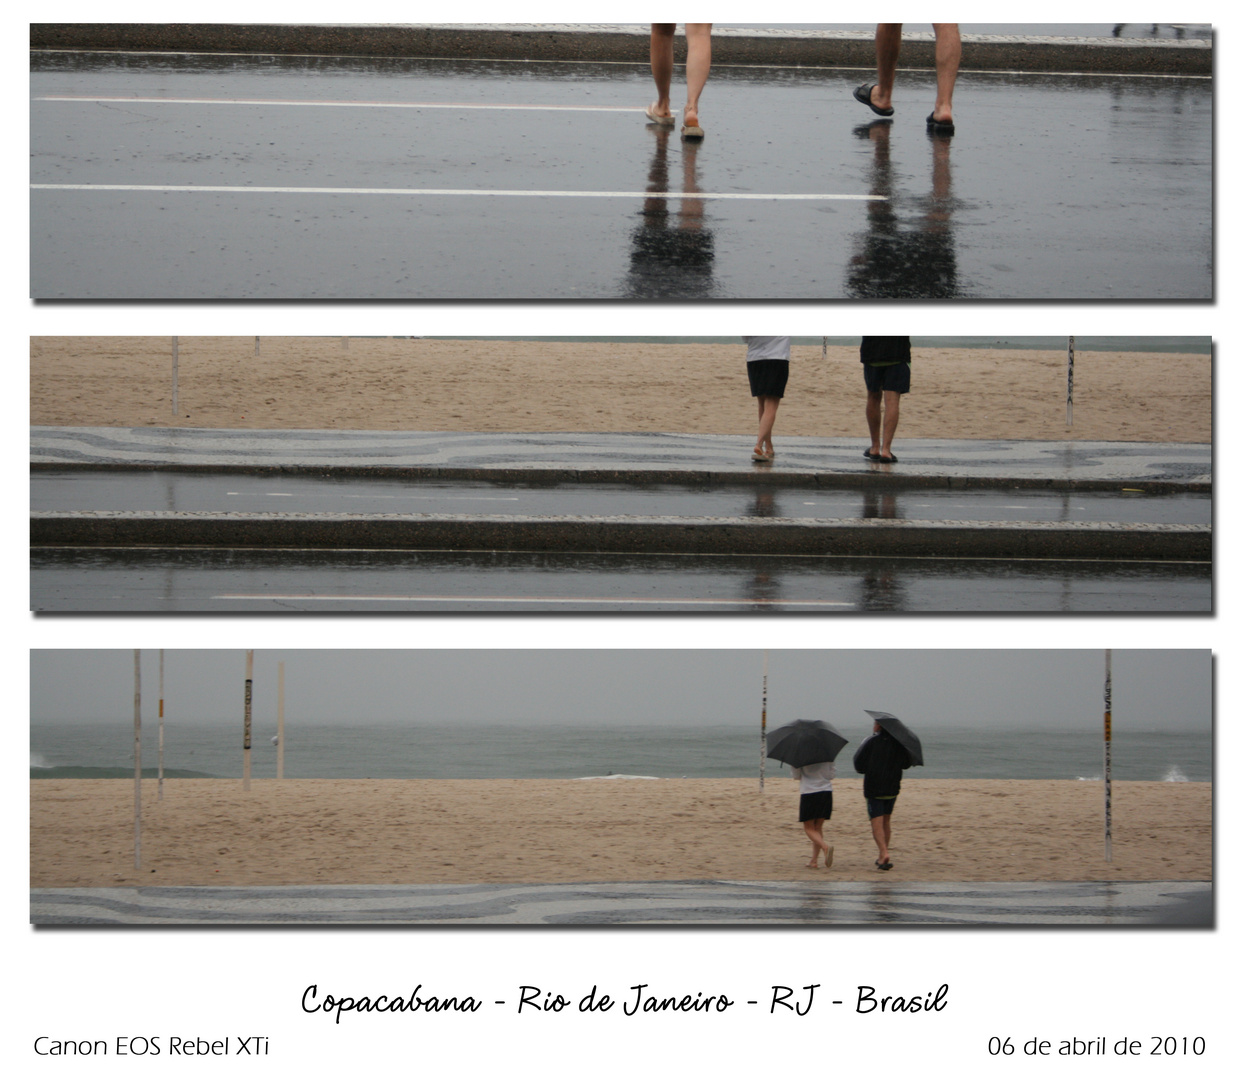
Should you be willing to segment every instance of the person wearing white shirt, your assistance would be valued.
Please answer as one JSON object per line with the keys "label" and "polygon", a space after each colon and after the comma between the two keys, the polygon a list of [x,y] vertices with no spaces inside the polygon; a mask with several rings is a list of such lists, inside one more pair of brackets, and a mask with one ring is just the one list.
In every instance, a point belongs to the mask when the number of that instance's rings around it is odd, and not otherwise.
{"label": "person wearing white shirt", "polygon": [[753,461],[763,463],[771,462],[775,453],[772,437],[778,407],[786,389],[789,373],[790,337],[742,337],[747,346],[747,371],[752,395],[757,399],[759,424],[758,437],[752,456]]}
{"label": "person wearing white shirt", "polygon": [[822,762],[798,767],[791,767],[793,777],[799,781],[799,820],[812,844],[812,858],[806,865],[809,869],[818,869],[822,858],[823,866],[830,867],[833,861],[833,847],[824,839],[823,827],[832,814],[832,781],[835,775],[834,763]]}

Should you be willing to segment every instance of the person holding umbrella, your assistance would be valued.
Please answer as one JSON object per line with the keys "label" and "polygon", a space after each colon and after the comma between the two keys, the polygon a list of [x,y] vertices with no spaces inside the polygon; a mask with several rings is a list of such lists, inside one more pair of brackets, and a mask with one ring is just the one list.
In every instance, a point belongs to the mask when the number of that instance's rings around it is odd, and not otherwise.
{"label": "person holding umbrella", "polygon": [[812,856],[806,867],[813,869],[818,868],[822,859],[823,866],[832,866],[833,848],[824,838],[823,829],[833,810],[832,780],[835,774],[833,760],[848,741],[830,725],[821,721],[797,720],[772,730],[766,736],[767,756],[790,765],[794,778],[799,780],[799,819],[812,845]]}
{"label": "person holding umbrella", "polygon": [[835,776],[835,767],[831,760],[799,767],[791,767],[792,776],[799,781],[799,821],[812,844],[812,856],[806,868],[818,869],[821,858],[825,867],[831,867],[833,860],[833,847],[825,840],[823,831],[825,823],[831,816],[833,805],[832,781]]}
{"label": "person holding umbrella", "polygon": [[866,710],[874,721],[873,732],[860,746],[852,759],[857,772],[864,774],[863,791],[873,834],[879,853],[875,868],[885,872],[893,867],[888,850],[891,839],[891,816],[900,790],[902,770],[923,764],[921,745],[916,735],[892,714]]}

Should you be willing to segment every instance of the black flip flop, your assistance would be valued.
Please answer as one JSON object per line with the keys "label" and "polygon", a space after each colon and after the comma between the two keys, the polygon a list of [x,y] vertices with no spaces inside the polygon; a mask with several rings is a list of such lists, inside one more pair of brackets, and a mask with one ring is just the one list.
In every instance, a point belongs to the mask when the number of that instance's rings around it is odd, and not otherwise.
{"label": "black flip flop", "polygon": [[877,455],[874,459],[872,459],[884,464],[895,464],[898,460],[896,456],[892,455],[888,457],[884,457],[883,455]]}
{"label": "black flip flop", "polygon": [[879,461],[879,455],[872,452],[868,449],[863,452],[863,457],[875,461]]}
{"label": "black flip flop", "polygon": [[893,868],[893,864],[889,861],[882,864],[877,860],[875,864],[876,869],[882,871],[886,871]]}
{"label": "black flip flop", "polygon": [[941,135],[950,135],[954,134],[955,128],[953,121],[937,121],[934,117],[934,111],[926,119],[926,123],[929,133]]}
{"label": "black flip flop", "polygon": [[877,84],[864,84],[853,90],[853,97],[861,103],[866,105],[876,114],[883,117],[892,117],[894,113],[893,107],[881,108],[875,105],[871,99],[871,92]]}

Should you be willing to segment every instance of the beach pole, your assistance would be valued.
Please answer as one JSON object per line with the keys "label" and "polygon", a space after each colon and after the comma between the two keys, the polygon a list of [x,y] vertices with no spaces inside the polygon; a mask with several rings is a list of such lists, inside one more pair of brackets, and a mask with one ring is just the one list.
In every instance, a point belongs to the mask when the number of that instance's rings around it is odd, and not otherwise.
{"label": "beach pole", "polygon": [[765,774],[766,748],[767,689],[767,682],[769,650],[764,649],[764,659],[762,693],[762,703],[760,737],[760,755],[759,788],[761,794],[764,790]]}
{"label": "beach pole", "polygon": [[254,355],[259,357],[260,353],[260,337],[256,335],[254,343]]}
{"label": "beach pole", "polygon": [[134,832],[134,866],[137,871],[141,868],[141,696],[140,650],[135,648],[134,653]]}
{"label": "beach pole", "polygon": [[1105,649],[1104,720],[1104,782],[1105,804],[1105,862],[1112,862],[1111,767],[1112,715],[1112,690],[1111,657],[1112,650]]}
{"label": "beach pole", "polygon": [[178,336],[172,337],[172,394],[171,415],[178,416]]}
{"label": "beach pole", "polygon": [[822,359],[825,363],[827,359],[827,338],[825,335],[822,339]]}
{"label": "beach pole", "polygon": [[1067,389],[1067,418],[1066,423],[1068,428],[1073,427],[1073,404],[1074,370],[1075,342],[1074,336],[1068,336]]}
{"label": "beach pole", "polygon": [[276,775],[278,780],[282,780],[284,776],[284,725],[285,721],[284,710],[284,661],[278,663],[278,686],[277,729],[278,741]]}
{"label": "beach pole", "polygon": [[244,791],[250,791],[251,767],[252,692],[254,650],[248,649],[246,654],[244,707],[244,742],[243,785]]}
{"label": "beach pole", "polygon": [[158,801],[163,801],[164,727],[164,649],[159,649],[159,699],[158,716]]}

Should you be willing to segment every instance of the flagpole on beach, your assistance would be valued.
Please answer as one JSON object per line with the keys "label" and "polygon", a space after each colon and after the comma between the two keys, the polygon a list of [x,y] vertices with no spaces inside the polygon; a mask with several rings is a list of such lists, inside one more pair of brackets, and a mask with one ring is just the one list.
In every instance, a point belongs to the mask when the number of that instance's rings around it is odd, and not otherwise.
{"label": "flagpole on beach", "polygon": [[251,769],[252,692],[254,651],[249,649],[246,653],[244,705],[244,745],[243,784],[244,791],[250,791]]}
{"label": "flagpole on beach", "polygon": [[1073,404],[1074,370],[1075,342],[1074,336],[1068,336],[1067,390],[1067,418],[1066,423],[1068,428],[1073,427]]}
{"label": "flagpole on beach", "polygon": [[1104,782],[1105,804],[1105,859],[1107,863],[1112,861],[1111,767],[1112,715],[1112,685],[1111,658],[1112,650],[1105,649],[1104,720]]}
{"label": "flagpole on beach", "polygon": [[285,739],[284,732],[285,718],[284,661],[279,661],[278,666],[278,686],[277,729],[278,744],[277,751],[276,778],[281,781],[284,777],[284,747]]}
{"label": "flagpole on beach", "polygon": [[140,650],[136,649],[132,651],[134,656],[134,830],[134,866],[137,871],[141,867],[141,697]]}
{"label": "flagpole on beach", "polygon": [[159,692],[158,723],[158,801],[163,801],[164,729],[164,655],[165,651],[162,647],[159,651]]}
{"label": "flagpole on beach", "polygon": [[763,793],[765,778],[766,742],[767,698],[767,682],[769,650],[764,649],[764,654],[760,740],[759,790]]}

